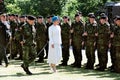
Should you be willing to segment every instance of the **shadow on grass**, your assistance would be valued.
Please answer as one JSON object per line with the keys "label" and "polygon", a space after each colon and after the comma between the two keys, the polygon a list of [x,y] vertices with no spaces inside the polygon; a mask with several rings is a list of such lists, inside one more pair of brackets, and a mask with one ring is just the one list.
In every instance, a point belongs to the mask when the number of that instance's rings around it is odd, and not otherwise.
{"label": "shadow on grass", "polygon": [[[58,66],[57,69],[59,73],[64,73],[65,75],[70,74],[79,74],[77,75],[81,74],[85,77],[90,76],[96,76],[98,78],[110,78],[114,80],[120,80],[120,74],[116,73],[112,73],[108,71],[100,72],[101,71],[89,70],[82,68],[84,67],[80,68],[74,68],[70,66],[65,66],[67,67],[62,66]],[[33,77],[35,75],[48,75],[52,73],[47,72],[49,69],[50,71],[50,69],[49,65],[45,62],[46,63],[35,63],[35,65],[33,65],[32,63],[31,68],[43,68],[41,70],[43,71],[39,73],[33,73]],[[30,76],[22,73],[17,73],[13,75],[0,75],[0,77],[7,77],[11,76],[16,77],[28,76]],[[21,61],[11,61],[10,64],[15,65],[20,65],[21,63]]]}

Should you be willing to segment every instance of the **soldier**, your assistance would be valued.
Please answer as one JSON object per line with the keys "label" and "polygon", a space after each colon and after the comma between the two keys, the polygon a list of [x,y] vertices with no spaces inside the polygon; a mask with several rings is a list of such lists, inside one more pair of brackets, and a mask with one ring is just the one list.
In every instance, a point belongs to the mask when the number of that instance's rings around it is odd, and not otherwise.
{"label": "soldier", "polygon": [[[48,16],[47,19],[46,28],[47,26],[46,34],[47,38],[46,38],[48,42],[48,28],[53,24],[52,21],[52,17],[54,16],[50,15],[52,16]],[[49,47],[48,43],[46,47],[45,46],[46,54],[45,58],[47,58],[48,54],[48,45]]]}
{"label": "soldier", "polygon": [[120,58],[120,16],[116,16],[115,21],[114,19],[115,24],[113,28],[112,29],[111,39],[112,37],[113,39],[111,50],[111,56],[112,64],[111,71],[114,72],[120,73],[120,62],[119,64]]}
{"label": "soldier", "polygon": [[40,62],[40,63],[44,62],[44,50],[39,54],[39,53],[47,42],[46,36],[47,38],[46,33],[46,26],[43,21],[43,17],[41,16],[39,16],[37,20],[36,27],[36,36],[37,48],[37,52],[39,55],[37,56],[39,57],[38,61],[35,62]]}
{"label": "soldier", "polygon": [[11,49],[10,49],[12,52],[10,56],[13,60],[17,55],[18,51],[17,53],[17,47],[16,49],[17,44],[15,43],[17,43],[15,39],[15,32],[17,28],[17,24],[15,20],[15,16],[16,15],[12,14],[11,13],[9,22],[10,24],[10,28],[12,36],[11,47]]}
{"label": "soldier", "polygon": [[16,46],[17,54],[19,54],[19,57],[15,58],[15,60],[22,60],[23,52],[22,47],[20,43],[22,36],[22,28],[25,23],[26,23],[26,19],[24,18],[27,18],[23,15],[24,16],[20,16],[20,22],[17,27],[15,33]]}
{"label": "soldier", "polygon": [[36,57],[36,50],[35,46],[36,44],[34,38],[35,40],[35,35],[36,31],[34,26],[35,18],[32,16],[28,16],[27,18],[27,22],[26,23],[23,27],[22,31],[22,35],[23,37],[21,43],[23,46],[23,64],[21,66],[26,73],[26,74],[31,75],[33,74],[29,71],[29,64],[33,62]]}
{"label": "soldier", "polygon": [[67,66],[68,63],[67,63],[69,59],[69,53],[70,39],[70,31],[69,18],[66,16],[64,16],[63,19],[63,25],[62,23],[61,28],[62,42],[62,55],[63,59],[62,64],[59,65],[63,66]]}
{"label": "soldier", "polygon": [[84,36],[87,36],[86,47],[86,53],[87,59],[87,63],[85,68],[88,69],[94,69],[95,57],[95,47],[96,41],[97,27],[97,22],[95,21],[95,17],[94,13],[89,13],[88,16],[89,17],[89,21],[86,23],[85,27],[85,31]]}
{"label": "soldier", "polygon": [[82,55],[81,50],[82,50],[82,46],[83,42],[82,44],[83,39],[84,25],[83,21],[81,19],[81,14],[76,14],[75,17],[75,22],[72,23],[71,28],[71,33],[73,33],[72,37],[72,41],[73,51],[75,62],[71,65],[74,67],[81,68]]}
{"label": "soldier", "polygon": [[7,40],[6,42],[7,38],[7,33],[6,32],[7,28],[5,24],[4,24],[2,20],[4,19],[2,18],[6,16],[3,15],[0,15],[0,65],[2,65],[2,61],[4,58],[6,68],[8,65],[8,60],[6,56],[6,52]]}
{"label": "soldier", "polygon": [[108,46],[110,38],[109,36],[110,34],[110,26],[107,21],[106,18],[107,20],[107,16],[105,15],[103,15],[100,17],[100,21],[98,25],[98,31],[97,29],[98,35],[97,45],[98,55],[99,65],[96,69],[96,70],[103,71],[105,70],[107,66],[108,56],[107,54],[108,50]]}

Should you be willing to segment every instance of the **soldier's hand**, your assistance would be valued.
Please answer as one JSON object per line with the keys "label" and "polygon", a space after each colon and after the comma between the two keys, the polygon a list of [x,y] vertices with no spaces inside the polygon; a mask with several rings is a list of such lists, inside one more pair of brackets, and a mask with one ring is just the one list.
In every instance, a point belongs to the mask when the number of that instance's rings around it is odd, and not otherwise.
{"label": "soldier's hand", "polygon": [[73,33],[73,29],[69,31],[71,32],[69,33]]}
{"label": "soldier's hand", "polygon": [[85,42],[83,40],[82,45],[83,47],[85,43]]}
{"label": "soldier's hand", "polygon": [[110,38],[113,38],[114,36],[114,34],[112,34],[111,33]]}
{"label": "soldier's hand", "polygon": [[23,47],[24,42],[22,41],[20,43]]}
{"label": "soldier's hand", "polygon": [[86,31],[85,33],[84,31],[83,36],[87,36],[88,35]]}
{"label": "soldier's hand", "polygon": [[94,42],[94,47],[96,44],[96,42]]}
{"label": "soldier's hand", "polygon": [[109,49],[111,47],[111,43],[109,43],[108,45]]}
{"label": "soldier's hand", "polygon": [[51,47],[54,48],[54,44],[52,44]]}
{"label": "soldier's hand", "polygon": [[98,36],[98,33],[95,33],[95,36]]}

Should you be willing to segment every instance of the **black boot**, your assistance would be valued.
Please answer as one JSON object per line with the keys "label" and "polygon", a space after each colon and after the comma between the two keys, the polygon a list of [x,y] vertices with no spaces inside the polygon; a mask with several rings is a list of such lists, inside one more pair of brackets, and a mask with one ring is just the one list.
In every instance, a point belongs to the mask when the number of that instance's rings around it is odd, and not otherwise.
{"label": "black boot", "polygon": [[26,74],[31,75],[33,74],[29,71],[28,67],[25,67],[23,63],[21,66],[26,73]]}

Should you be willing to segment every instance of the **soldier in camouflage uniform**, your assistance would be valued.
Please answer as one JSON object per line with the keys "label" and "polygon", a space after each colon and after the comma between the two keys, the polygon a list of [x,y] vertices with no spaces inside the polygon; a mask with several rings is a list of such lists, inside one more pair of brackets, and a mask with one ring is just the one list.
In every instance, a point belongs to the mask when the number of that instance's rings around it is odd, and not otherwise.
{"label": "soldier in camouflage uniform", "polygon": [[84,36],[87,36],[86,47],[86,53],[87,59],[87,63],[85,68],[88,69],[94,69],[95,57],[95,46],[96,40],[97,26],[97,21],[96,23],[94,13],[89,13],[88,18],[89,16],[89,20],[87,23],[86,21],[85,30]]}
{"label": "soldier in camouflage uniform", "polygon": [[22,35],[23,39],[22,39],[21,43],[23,46],[23,64],[21,66],[26,73],[26,74],[30,75],[33,73],[30,72],[28,66],[29,68],[29,64],[33,62],[36,57],[36,51],[35,44],[36,46],[35,42],[34,38],[35,40],[35,35],[36,31],[34,26],[35,18],[32,16],[28,16],[27,19],[27,21],[25,25],[23,26],[22,31]]}
{"label": "soldier in camouflage uniform", "polygon": [[108,55],[107,54],[108,50],[108,46],[110,38],[109,36],[110,34],[110,26],[107,21],[106,22],[107,16],[106,15],[102,15],[100,18],[100,22],[99,22],[97,31],[98,35],[97,45],[98,55],[99,65],[96,69],[96,70],[103,71],[106,69],[108,60]]}
{"label": "soldier in camouflage uniform", "polygon": [[11,48],[10,46],[11,54],[11,58],[14,59],[17,55],[18,51],[17,53],[17,44],[15,43],[17,43],[15,39],[15,32],[17,28],[17,24],[15,20],[15,16],[16,15],[12,14],[10,16],[10,22],[9,20],[10,25],[10,29],[12,36],[11,46],[10,44]]}
{"label": "soldier in camouflage uniform", "polygon": [[64,16],[63,19],[63,25],[62,23],[61,28],[62,42],[62,47],[63,45],[62,50],[62,54],[63,60],[61,66],[67,66],[67,63],[69,59],[69,53],[70,39],[70,31],[69,18],[66,16]]}
{"label": "soldier in camouflage uniform", "polygon": [[112,70],[110,71],[120,73],[120,61],[119,63],[120,59],[120,16],[116,16],[115,20],[115,24],[113,28],[112,26],[112,32],[111,36],[113,39],[112,46],[111,50],[112,49],[111,57],[112,63]]}
{"label": "soldier in camouflage uniform", "polygon": [[20,43],[20,42],[22,38],[22,28],[25,23],[25,16],[20,16],[20,22],[17,27],[15,33],[15,37],[16,43],[17,47],[16,45],[17,54],[19,54],[19,58],[18,56],[15,60],[22,60],[23,53],[22,46]]}
{"label": "soldier in camouflage uniform", "polygon": [[38,61],[35,62],[44,62],[44,50],[39,54],[39,53],[47,42],[46,36],[47,38],[46,33],[46,26],[43,22],[43,17],[41,16],[39,16],[36,24],[36,36],[37,48],[37,52],[39,55],[37,56],[39,57]]}
{"label": "soldier in camouflage uniform", "polygon": [[72,36],[72,41],[73,51],[75,62],[71,65],[74,67],[81,68],[82,55],[81,51],[82,47],[83,36],[84,28],[84,24],[82,20],[81,19],[81,14],[76,14],[75,17],[75,22],[72,23],[71,28],[71,33],[73,33]]}

